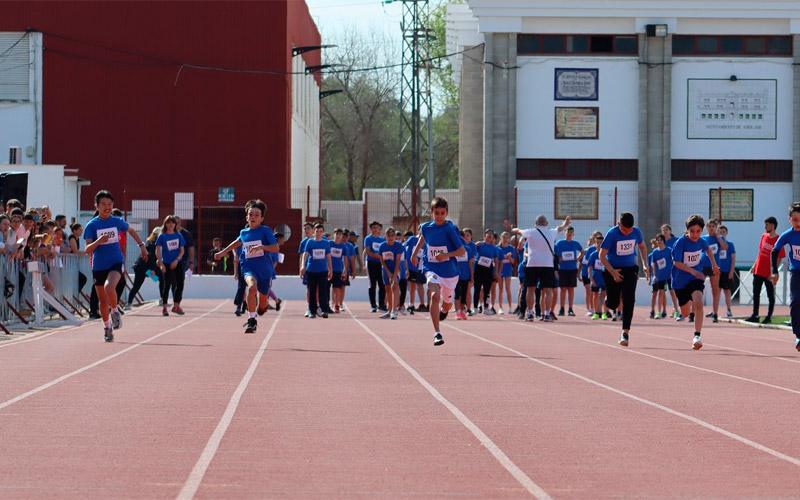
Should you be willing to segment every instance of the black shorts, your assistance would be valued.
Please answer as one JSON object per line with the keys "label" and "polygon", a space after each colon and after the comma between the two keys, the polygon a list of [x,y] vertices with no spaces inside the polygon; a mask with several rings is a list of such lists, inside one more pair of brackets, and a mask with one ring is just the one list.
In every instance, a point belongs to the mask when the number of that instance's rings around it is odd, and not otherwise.
{"label": "black shorts", "polygon": [[425,285],[427,281],[425,274],[418,270],[416,271],[409,270],[408,282],[413,283]]}
{"label": "black shorts", "polygon": [[719,285],[720,289],[726,290],[730,290],[731,288],[731,280],[729,277],[729,272],[724,272],[720,271]]}
{"label": "black shorts", "polygon": [[469,280],[461,280],[460,278],[457,284],[455,290],[454,300],[460,302],[461,304],[465,304],[467,299],[468,292],[469,286]]}
{"label": "black shorts", "polygon": [[589,277],[581,277],[582,282],[585,286],[591,284],[591,281]]}
{"label": "black shorts", "polygon": [[707,267],[703,269],[703,274],[708,277],[713,277],[713,269]]}
{"label": "black shorts", "polygon": [[704,292],[704,280],[694,279],[688,283],[686,287],[681,289],[675,289],[676,297],[677,295],[679,305],[682,306],[693,300],[692,299],[692,294],[696,291]]}
{"label": "black shorts", "polygon": [[598,293],[606,290],[604,286],[600,287],[596,286],[592,286],[591,288],[591,292],[596,293]]}
{"label": "black shorts", "polygon": [[116,272],[122,275],[122,270],[123,264],[119,263],[112,266],[112,267],[106,270],[98,271],[92,271],[94,286],[104,286],[110,272]]}
{"label": "black shorts", "polygon": [[656,281],[652,286],[652,291],[655,292],[663,290],[671,290],[671,286],[670,281],[666,280],[662,280],[664,281]]}
{"label": "black shorts", "polygon": [[334,272],[331,280],[330,281],[331,286],[336,289],[345,287],[345,282],[342,278],[340,273],[338,273]]}
{"label": "black shorts", "polygon": [[525,283],[526,287],[549,288],[556,288],[556,280],[554,267],[527,267],[525,271]]}
{"label": "black shorts", "polygon": [[560,287],[565,288],[576,288],[577,284],[578,270],[558,270]]}

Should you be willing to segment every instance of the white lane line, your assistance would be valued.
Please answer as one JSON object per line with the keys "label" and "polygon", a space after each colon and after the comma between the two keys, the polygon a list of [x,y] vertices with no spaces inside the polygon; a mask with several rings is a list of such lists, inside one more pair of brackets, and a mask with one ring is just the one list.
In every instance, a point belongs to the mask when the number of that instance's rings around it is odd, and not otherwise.
{"label": "white lane line", "polygon": [[[0,403],[0,411],[16,403],[52,387],[64,381],[98,366],[127,353],[163,336],[202,319],[222,307],[227,302],[222,302],[216,307],[200,316],[194,318],[184,322],[177,326],[164,331],[149,338],[83,367],[55,379],[17,396],[4,402]],[[100,342],[99,334],[98,336],[98,342]]]}
{"label": "white lane line", "polygon": [[468,429],[478,440],[513,477],[534,497],[540,499],[551,499],[550,495],[538,485],[521,469],[512,461],[502,449],[457,407],[443,396],[440,392],[405,361],[379,336],[375,333],[361,321],[348,309],[348,312],[355,321],[384,348],[395,361],[399,364],[440,403],[448,409],[462,425]]}
{"label": "white lane line", "polygon": [[557,371],[632,400],[657,409],[688,421],[734,440],[796,466],[800,467],[800,459],[785,454],[754,441],[724,429],[698,418],[681,412],[660,404],[613,387],[603,383],[571,371],[535,358],[514,349],[451,325],[445,324],[450,328],[461,333],[525,358],[533,362]]}
{"label": "white lane line", "polygon": [[[778,355],[772,355],[764,353],[751,351],[737,348],[704,342],[704,346],[714,347],[730,351],[754,355],[768,359],[773,359],[797,364],[800,363],[800,359],[795,359],[795,357],[782,356]],[[635,335],[646,335],[658,338],[661,338],[678,342],[685,342],[684,340],[669,336],[657,334],[646,331],[637,330]],[[620,329],[610,325],[599,324],[598,327],[620,331],[618,330]],[[590,323],[584,320],[579,322],[589,325],[594,325],[594,323]],[[790,343],[782,341],[785,345],[790,346]],[[705,333],[709,333],[707,329]],[[712,332],[717,330],[713,329]],[[756,340],[760,339],[752,338]]]}
{"label": "white lane line", "polygon": [[234,417],[242,397],[248,386],[266,350],[267,346],[275,331],[277,325],[287,306],[285,305],[276,317],[239,384],[233,394],[222,416],[179,493],[176,499],[190,499],[194,497],[201,484],[206,473]]}
{"label": "white lane line", "polygon": [[[36,335],[32,337],[8,340],[0,344],[0,349],[32,342],[46,338],[59,333],[80,329],[86,326],[95,324],[93,320],[88,320],[83,324],[78,326],[60,327],[50,332],[44,333],[41,335]],[[126,312],[126,316],[132,316],[149,309],[155,306],[157,303],[153,302],[130,312]]]}
{"label": "white lane line", "polygon": [[695,370],[730,378],[795,394],[800,395],[800,391],[786,387],[773,384],[732,374],[664,358],[646,353],[630,348],[624,348],[619,346],[567,334],[536,325],[525,323],[512,322],[519,327],[530,327],[554,334],[563,337],[612,349],[616,351],[639,355],[667,363]]}

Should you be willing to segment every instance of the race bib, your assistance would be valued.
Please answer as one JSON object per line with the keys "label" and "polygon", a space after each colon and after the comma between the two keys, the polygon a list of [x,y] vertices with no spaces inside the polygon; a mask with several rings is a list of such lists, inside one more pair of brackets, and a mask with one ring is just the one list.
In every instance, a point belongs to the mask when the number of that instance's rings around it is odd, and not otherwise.
{"label": "race bib", "polygon": [[424,253],[423,249],[420,249],[417,253],[417,257],[418,259],[422,259],[424,257]]}
{"label": "race bib", "polygon": [[724,260],[728,259],[727,258],[727,250],[719,250],[719,259]]}
{"label": "race bib", "polygon": [[447,246],[427,246],[428,256],[428,262],[439,262],[436,260],[436,256],[448,253],[447,252]]}
{"label": "race bib", "polygon": [[331,256],[335,258],[341,258],[342,256],[342,249],[340,248],[331,248]]}
{"label": "race bib", "polygon": [[510,263],[511,261],[511,254],[509,253],[510,254],[505,254],[504,259],[503,258],[504,263]]}
{"label": "race bib", "polygon": [[662,259],[658,259],[656,262],[657,266],[658,269],[662,270],[666,268],[666,261],[663,257]]}
{"label": "race bib", "polygon": [[312,258],[316,260],[318,260],[325,259],[326,253],[324,248],[319,248],[321,249],[313,249],[312,252]]}
{"label": "race bib", "polygon": [[718,254],[718,248],[719,248],[717,244],[711,244],[708,246],[710,250],[711,249],[713,254],[716,255]]}
{"label": "race bib", "polygon": [[485,267],[491,267],[492,263],[492,259],[488,257],[479,257],[478,262],[479,265]]}
{"label": "race bib", "polygon": [[603,264],[598,258],[594,263],[594,269],[601,271],[605,269]]}
{"label": "race bib", "polygon": [[571,261],[575,260],[576,256],[574,251],[566,251],[561,253],[562,257],[561,261],[562,260],[565,261]]}
{"label": "race bib", "polygon": [[394,260],[394,256],[393,252],[389,251],[384,251],[386,252],[382,252],[382,256],[384,260]]}
{"label": "race bib", "polygon": [[113,227],[111,228],[97,229],[97,237],[98,239],[104,236],[104,235],[108,235],[108,240],[103,244],[105,245],[119,243],[119,237],[117,228]]}
{"label": "race bib", "polygon": [[372,250],[377,253],[379,251],[381,244],[380,242],[373,242],[372,245]]}
{"label": "race bib", "polygon": [[469,259],[467,254],[466,252],[462,255],[460,255],[456,257],[457,262],[468,262]]}
{"label": "race bib", "polygon": [[694,252],[684,252],[683,259],[683,263],[689,267],[693,268],[699,265],[701,258],[702,252],[698,250]]}
{"label": "race bib", "polygon": [[248,241],[243,243],[245,256],[246,259],[261,257],[264,255],[263,247],[260,239],[255,241]]}
{"label": "race bib", "polygon": [[619,256],[626,256],[633,255],[635,248],[635,240],[623,240],[617,242],[616,247],[616,254]]}
{"label": "race bib", "polygon": [[792,253],[794,261],[795,260],[800,260],[800,246],[796,245],[791,245]]}
{"label": "race bib", "polygon": [[175,251],[179,249],[180,247],[180,241],[177,239],[167,240],[167,249],[170,251]]}

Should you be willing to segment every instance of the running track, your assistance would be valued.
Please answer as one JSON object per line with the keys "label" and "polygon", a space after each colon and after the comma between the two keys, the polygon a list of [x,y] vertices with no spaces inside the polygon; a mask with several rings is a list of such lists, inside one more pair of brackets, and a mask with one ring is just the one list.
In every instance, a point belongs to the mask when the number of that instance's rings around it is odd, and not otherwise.
{"label": "running track", "polygon": [[479,498],[740,497],[796,498],[800,492],[800,358],[787,331],[749,329],[724,323],[707,326],[702,351],[691,351],[691,329],[684,323],[649,320],[638,310],[628,350],[616,346],[619,324],[574,318],[552,323],[523,323],[499,316],[443,323],[446,345],[434,349],[428,316],[401,317],[398,321],[379,320],[361,303],[351,303],[352,311],[327,320],[302,318],[303,304],[295,302],[262,318],[256,335],[244,335],[228,301],[186,301],[187,316],[162,318],[158,309],[144,307],[127,316],[114,344],[104,344],[98,323],[0,344],[0,458],[0,498],[268,498],[475,497]]}

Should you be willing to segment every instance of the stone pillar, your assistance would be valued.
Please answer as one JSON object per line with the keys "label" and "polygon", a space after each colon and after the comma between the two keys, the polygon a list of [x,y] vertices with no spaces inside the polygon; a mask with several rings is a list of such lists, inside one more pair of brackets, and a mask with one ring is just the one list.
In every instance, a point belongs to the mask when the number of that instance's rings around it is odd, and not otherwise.
{"label": "stone pillar", "polygon": [[482,46],[466,52],[462,55],[461,80],[459,102],[459,188],[461,196],[461,210],[458,223],[462,227],[471,227],[476,235],[482,234],[483,218],[483,162],[484,84],[483,65],[484,49]]}
{"label": "stone pillar", "polygon": [[637,223],[643,231],[646,241],[657,233],[661,224],[670,222],[671,165],[671,110],[672,74],[671,70],[672,54],[672,34],[665,37],[649,37],[644,34],[639,34],[640,83],[639,88],[639,158],[638,181],[638,206]]}
{"label": "stone pillar", "polygon": [[484,74],[483,169],[483,227],[502,228],[503,218],[514,218],[515,202],[514,188],[516,183],[516,69],[503,69],[516,66],[517,58],[516,51],[517,37],[515,33],[494,33],[486,35]]}
{"label": "stone pillar", "polygon": [[793,77],[793,163],[792,174],[793,196],[793,201],[800,201],[800,35],[795,34],[793,37],[793,52],[794,56]]}

